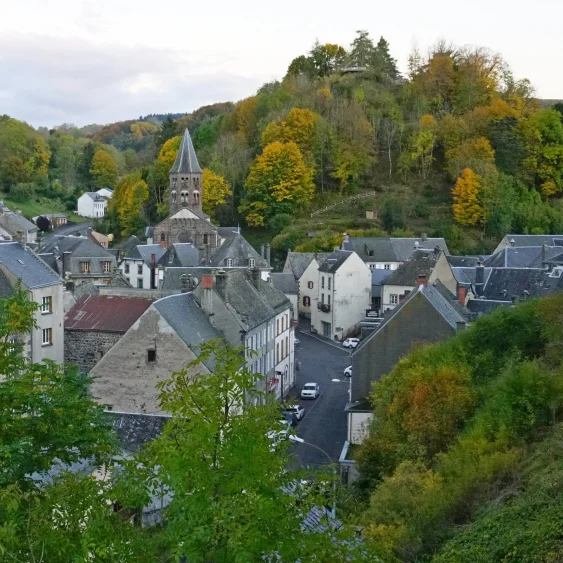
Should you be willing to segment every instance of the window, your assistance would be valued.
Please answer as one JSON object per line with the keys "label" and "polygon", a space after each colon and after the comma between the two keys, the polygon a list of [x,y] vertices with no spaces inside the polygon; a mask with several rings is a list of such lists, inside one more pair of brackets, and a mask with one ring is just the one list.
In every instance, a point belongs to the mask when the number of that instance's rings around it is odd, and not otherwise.
{"label": "window", "polygon": [[103,272],[106,273],[110,273],[111,271],[111,262],[107,261],[103,261],[105,262],[102,262]]}
{"label": "window", "polygon": [[308,307],[310,306],[310,297],[308,296],[304,296],[303,299],[303,306]]}
{"label": "window", "polygon": [[289,352],[289,341],[288,337],[286,337],[285,342],[285,356],[287,356]]}
{"label": "window", "polygon": [[393,304],[398,304],[399,298],[397,294],[391,294],[390,297],[390,303]]}
{"label": "window", "polygon": [[313,281],[309,281],[307,285],[309,289],[313,289]]}
{"label": "window", "polygon": [[52,330],[51,328],[47,328],[42,330],[42,345],[44,346],[53,344],[52,343]]}
{"label": "window", "polygon": [[138,275],[142,275],[143,273],[143,265],[141,264],[137,266]]}
{"label": "window", "polygon": [[321,288],[324,289],[325,285],[325,278],[323,275],[321,278]]}
{"label": "window", "polygon": [[281,344],[277,343],[276,348],[276,363],[278,363],[280,358],[280,345]]}
{"label": "window", "polygon": [[130,266],[127,262],[127,264],[125,264],[124,271],[125,269],[125,274],[129,274],[130,272]]}
{"label": "window", "polygon": [[163,231],[163,233],[161,233],[160,238],[161,242],[166,242],[166,235]]}
{"label": "window", "polygon": [[80,262],[80,267],[81,273],[89,273],[90,271],[90,266],[89,262]]}
{"label": "window", "polygon": [[150,363],[155,363],[156,361],[156,349],[148,349],[147,352],[147,362]]}
{"label": "window", "polygon": [[44,314],[52,313],[52,297],[50,296],[46,296],[48,297],[43,297],[42,300],[41,313]]}
{"label": "window", "polygon": [[142,278],[138,278],[137,281],[137,288],[143,288],[143,280]]}
{"label": "window", "polygon": [[328,297],[328,299],[327,303],[330,307],[331,303],[331,296],[329,293],[327,297]]}
{"label": "window", "polygon": [[385,270],[389,270],[390,268],[390,264],[385,264],[384,267]]}
{"label": "window", "polygon": [[280,326],[279,319],[280,318],[276,319],[276,336],[279,335],[280,331]]}
{"label": "window", "polygon": [[253,258],[249,258],[249,266],[250,268],[254,268],[255,266],[255,259]]}
{"label": "window", "polygon": [[203,237],[203,242],[206,246],[209,242],[209,236],[208,234],[204,234]]}
{"label": "window", "polygon": [[321,294],[321,303],[324,304],[324,294]]}
{"label": "window", "polygon": [[172,203],[176,203],[177,193],[174,189],[172,192],[171,190],[171,201]]}
{"label": "window", "polygon": [[233,260],[232,258],[228,258],[226,261],[227,268],[228,267],[232,267],[233,265]]}

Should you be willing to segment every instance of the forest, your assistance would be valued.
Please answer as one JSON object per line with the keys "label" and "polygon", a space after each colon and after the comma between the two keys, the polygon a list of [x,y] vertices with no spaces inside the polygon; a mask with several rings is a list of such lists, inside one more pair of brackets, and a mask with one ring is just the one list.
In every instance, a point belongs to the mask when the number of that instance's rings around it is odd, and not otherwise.
{"label": "forest", "polygon": [[[115,197],[103,224],[97,227],[120,237],[139,232],[167,215],[168,168],[173,161],[183,129],[188,126],[205,175],[204,206],[218,224],[242,224],[250,240],[270,239],[279,256],[288,250],[331,250],[345,231],[352,235],[415,234],[444,235],[452,252],[486,252],[505,232],[538,234],[563,231],[563,143],[562,104],[551,100],[549,108],[536,99],[529,80],[516,78],[500,55],[482,47],[458,47],[440,40],[425,55],[414,48],[408,59],[407,72],[401,75],[389,45],[382,36],[376,43],[366,31],[358,31],[350,46],[314,43],[310,51],[292,60],[283,79],[262,85],[256,94],[238,102],[225,102],[202,107],[186,115],[148,115],[135,120],[79,128],[66,124],[50,130],[33,128],[7,116],[0,117],[0,182],[4,199],[25,209],[25,201],[41,202],[73,210],[79,193],[104,186],[115,188]],[[347,206],[345,197],[365,193],[367,197]],[[323,214],[322,209],[341,200],[343,204]],[[366,219],[365,209],[375,210],[376,220]]]}

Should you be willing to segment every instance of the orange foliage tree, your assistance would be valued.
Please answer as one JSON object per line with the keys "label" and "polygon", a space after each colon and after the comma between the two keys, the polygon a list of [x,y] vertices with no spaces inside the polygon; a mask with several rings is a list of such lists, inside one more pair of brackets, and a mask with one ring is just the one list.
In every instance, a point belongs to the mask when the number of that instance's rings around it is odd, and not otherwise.
{"label": "orange foliage tree", "polygon": [[452,192],[454,202],[452,207],[455,220],[463,225],[473,226],[481,224],[484,219],[484,210],[479,198],[480,193],[482,186],[481,179],[471,169],[467,168],[462,171],[461,175],[457,180]]}

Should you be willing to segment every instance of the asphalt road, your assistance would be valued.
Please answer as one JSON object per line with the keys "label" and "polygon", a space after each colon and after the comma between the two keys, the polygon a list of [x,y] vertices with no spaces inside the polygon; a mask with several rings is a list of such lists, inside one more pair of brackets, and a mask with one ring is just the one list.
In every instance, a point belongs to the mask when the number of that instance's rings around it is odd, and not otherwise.
{"label": "asphalt road", "polygon": [[[291,397],[305,408],[305,415],[296,428],[296,434],[307,443],[293,445],[293,451],[300,467],[317,466],[338,461],[347,434],[347,420],[344,409],[348,401],[349,379],[343,375],[343,371],[350,363],[350,350],[343,348],[341,344],[331,343],[307,331],[306,324],[301,331],[296,332],[296,337],[300,340],[300,344],[296,349],[296,360],[301,363],[301,370],[296,372],[296,387],[290,393]],[[302,386],[309,381],[319,383],[321,394],[316,400],[300,400],[299,395]],[[327,455],[315,448],[308,443],[321,448]],[[339,382],[331,381],[338,378]]]}

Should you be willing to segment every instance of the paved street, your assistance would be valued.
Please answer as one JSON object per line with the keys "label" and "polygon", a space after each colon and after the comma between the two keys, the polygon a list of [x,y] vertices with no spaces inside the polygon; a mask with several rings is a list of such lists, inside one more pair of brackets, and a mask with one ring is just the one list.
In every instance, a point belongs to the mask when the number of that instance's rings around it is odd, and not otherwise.
{"label": "paved street", "polygon": [[[346,436],[346,416],[343,410],[348,400],[349,380],[343,376],[343,371],[351,362],[349,357],[350,351],[337,343],[332,344],[318,336],[310,333],[306,324],[302,324],[301,330],[296,332],[296,338],[300,339],[300,344],[296,349],[296,360],[301,363],[301,370],[296,372],[296,388],[289,394],[305,408],[305,415],[296,428],[296,434],[307,442],[323,449],[334,463],[338,461]],[[320,451],[306,444],[294,444],[293,450],[301,466],[315,466],[329,463],[327,457]],[[299,395],[302,385],[308,382],[316,382],[320,385],[321,395],[315,400],[300,400]],[[338,378],[340,382],[331,381]]]}

